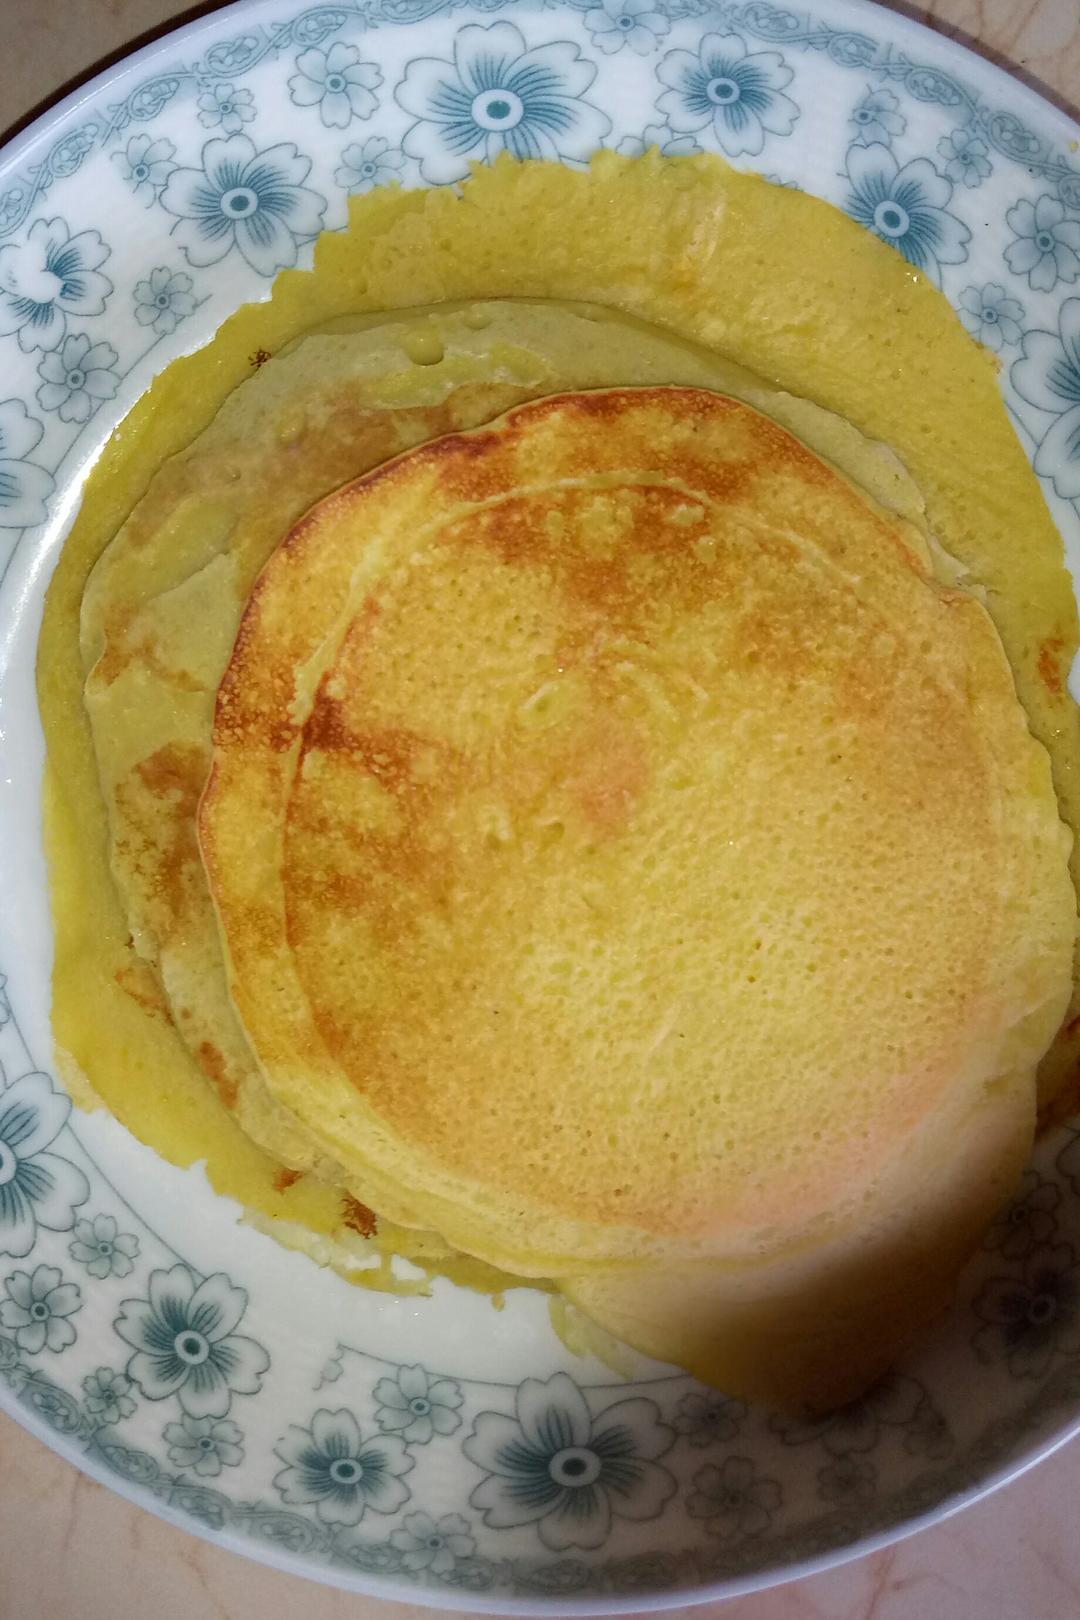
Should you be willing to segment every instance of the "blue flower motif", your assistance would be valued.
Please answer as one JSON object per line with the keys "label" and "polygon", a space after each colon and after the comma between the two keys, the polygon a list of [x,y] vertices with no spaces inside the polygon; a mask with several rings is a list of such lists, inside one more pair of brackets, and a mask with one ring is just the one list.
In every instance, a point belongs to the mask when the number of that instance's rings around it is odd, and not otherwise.
{"label": "blue flower motif", "polygon": [[116,1219],[110,1215],[100,1214],[91,1219],[81,1219],[76,1222],[73,1241],[68,1248],[70,1256],[84,1266],[90,1275],[98,1279],[114,1276],[121,1278],[130,1274],[134,1266],[134,1258],[140,1249],[136,1235],[118,1232]]}
{"label": "blue flower motif", "polygon": [[737,1434],[748,1411],[743,1401],[712,1391],[691,1391],[680,1399],[674,1421],[678,1432],[688,1438],[693,1446],[700,1448],[730,1440]]}
{"label": "blue flower motif", "polygon": [[62,1282],[60,1269],[40,1264],[30,1273],[19,1270],[4,1279],[8,1298],[0,1304],[0,1324],[14,1330],[16,1345],[26,1354],[36,1354],[45,1348],[57,1354],[75,1341],[76,1331],[69,1318],[81,1308],[82,1302],[78,1285]]}
{"label": "blue flower motif", "polygon": [[123,178],[132,188],[135,196],[150,206],[177,165],[173,161],[176,151],[174,143],[167,139],[152,139],[149,135],[141,134],[132,137],[128,142],[125,151],[112,154],[113,161],[118,165]]}
{"label": "blue flower motif", "polygon": [[285,1502],[291,1505],[314,1504],[317,1516],[323,1523],[356,1526],[369,1510],[382,1515],[395,1513],[411,1495],[401,1478],[416,1466],[400,1437],[381,1435],[364,1438],[353,1414],[344,1408],[334,1412],[322,1408],[313,1415],[310,1429],[293,1424],[275,1448],[275,1454],[286,1466],[274,1476],[274,1484]]}
{"label": "blue flower motif", "polygon": [[185,1414],[180,1421],[167,1424],[163,1432],[171,1462],[179,1468],[193,1468],[199,1476],[216,1477],[224,1466],[236,1466],[243,1461],[242,1430],[235,1422],[208,1417],[194,1418]]}
{"label": "blue flower motif", "polygon": [[900,253],[912,264],[937,278],[942,264],[961,263],[966,257],[970,232],[960,219],[945,209],[952,196],[952,185],[925,159],[915,159],[901,168],[889,148],[879,143],[866,146],[854,145],[849,149],[846,173],[852,189],[844,203],[851,216]]}
{"label": "blue flower motif", "polygon": [[854,109],[850,121],[856,128],[856,140],[863,144],[878,143],[888,145],[894,137],[901,135],[906,127],[906,120],[899,110],[899,101],[895,94],[886,89],[869,89]]}
{"label": "blue flower motif", "polygon": [[59,350],[44,355],[36,370],[43,382],[36,392],[36,397],[43,410],[57,411],[62,421],[84,423],[104,400],[114,397],[120,380],[114,368],[118,358],[115,349],[107,342],[92,344],[88,336],[82,334],[66,337]]}
{"label": "blue flower motif", "polygon": [[360,61],[360,52],[351,46],[336,42],[327,52],[314,47],[302,52],[296,59],[297,72],[288,81],[290,98],[298,107],[318,106],[321,120],[325,127],[345,128],[354,119],[369,119],[377,108],[377,98],[373,92],[383,84],[383,76],[376,64]]}
{"label": "blue flower motif", "polygon": [[234,1332],[246,1310],[247,1292],[235,1286],[220,1272],[199,1283],[188,1266],[178,1263],[168,1270],[156,1270],[150,1274],[148,1299],[125,1299],[114,1325],[117,1334],[137,1352],[128,1361],[125,1372],[150,1401],[176,1395],[184,1412],[195,1418],[226,1416],[233,1393],[254,1394],[259,1390],[270,1359],[260,1343]]}
{"label": "blue flower motif", "polygon": [[610,118],[590,103],[580,99],[596,77],[596,65],[582,58],[577,46],[567,41],[553,42],[528,50],[519,28],[504,21],[489,26],[467,25],[456,32],[452,61],[438,58],[413,59],[394,93],[399,105],[416,120],[404,136],[403,150],[420,163],[421,173],[430,184],[449,183],[466,177],[471,161],[492,162],[504,151],[519,159],[534,158],[585,160],[611,130]]}
{"label": "blue flower motif", "polygon": [[1020,302],[1007,294],[1003,285],[996,283],[988,283],[980,289],[974,286],[964,289],[959,298],[961,322],[976,339],[995,352],[999,352],[1004,344],[1016,344],[1020,339],[1024,308]]}
{"label": "blue flower motif", "polygon": [[130,1394],[132,1386],[129,1379],[123,1374],[101,1366],[95,1371],[84,1376],[81,1381],[84,1392],[84,1404],[88,1415],[98,1428],[115,1424],[134,1413],[137,1404]]}
{"label": "blue flower motif", "polygon": [[645,127],[640,137],[626,136],[618,143],[617,150],[620,155],[631,157],[639,157],[656,146],[664,157],[692,155],[703,150],[692,135],[676,135],[667,124],[653,124]]}
{"label": "blue flower motif", "polygon": [[63,219],[37,220],[29,231],[26,244],[0,247],[0,336],[17,332],[20,347],[27,353],[35,348],[50,349],[57,347],[65,335],[68,316],[94,316],[102,313],[113,283],[98,270],[111,254],[96,229],[72,235]]}
{"label": "blue flower motif", "polygon": [[436,1522],[429,1514],[418,1512],[405,1516],[402,1528],[394,1530],[390,1537],[391,1544],[400,1554],[403,1567],[414,1574],[428,1569],[433,1575],[446,1576],[453,1571],[459,1558],[469,1558],[476,1550],[476,1540],[470,1535],[468,1522],[459,1514],[447,1514]]}
{"label": "blue flower motif", "polygon": [[450,1435],[461,1426],[462,1420],[458,1410],[464,1401],[457,1382],[444,1378],[432,1378],[422,1366],[401,1367],[396,1377],[383,1377],[375,1384],[374,1395],[377,1406],[377,1420],[380,1430],[398,1432],[407,1443],[426,1444],[435,1434]]}
{"label": "blue flower motif", "polygon": [[1013,364],[1010,378],[1018,394],[1035,408],[1056,418],[1038,445],[1033,464],[1036,472],[1052,480],[1056,493],[1065,500],[1080,497],[1080,298],[1071,298],[1061,305],[1058,332],[1038,330],[1025,334],[1022,345],[1023,358]]}
{"label": "blue flower motif", "polygon": [[545,1381],[526,1378],[516,1391],[514,1417],[490,1411],[481,1412],[463,1446],[464,1454],[486,1474],[469,1498],[491,1528],[505,1528],[534,1524],[544,1545],[554,1550],[600,1547],[609,1536],[613,1516],[638,1521],[656,1518],[676,1490],[676,1480],[657,1462],[674,1444],[674,1431],[660,1422],[655,1402],[638,1397],[618,1401],[593,1417],[578,1386],[563,1372]]}
{"label": "blue flower motif", "polygon": [[164,267],[152,269],[148,278],[137,283],[134,288],[135,318],[141,326],[151,325],[154,331],[160,335],[169,335],[174,332],[178,323],[192,313],[195,307],[192,278],[184,272],[173,272]]}
{"label": "blue flower motif", "polygon": [[69,1099],[55,1092],[46,1074],[29,1072],[0,1094],[0,1252],[17,1258],[27,1255],[34,1245],[37,1226],[56,1231],[69,1231],[74,1223],[74,1208],[89,1199],[89,1184],[83,1172],[64,1158],[46,1151],[65,1124],[72,1107]]}
{"label": "blue flower motif", "polygon": [[244,126],[256,117],[252,93],[245,89],[237,89],[232,85],[218,83],[207,88],[198,98],[198,118],[201,125],[207,129],[220,127],[225,135],[238,134]]}
{"label": "blue flower motif", "polygon": [[380,137],[370,137],[362,143],[354,143],[346,147],[341,154],[341,165],[336,169],[334,178],[338,184],[351,193],[364,193],[377,186],[400,182],[405,163],[404,153],[395,148],[391,148],[388,141]]}
{"label": "blue flower motif", "polygon": [[766,134],[789,135],[800,113],[796,104],[782,92],[794,75],[777,52],[748,53],[745,42],[735,34],[710,34],[701,41],[698,55],[681,49],[666,54],[656,72],[660,81],[669,87],[656,104],[677,134],[696,134],[711,126],[718,145],[730,157],[759,154],[764,149]]}
{"label": "blue flower motif", "polygon": [[[0,528],[22,528],[44,521],[47,514],[47,501],[55,487],[55,478],[42,467],[25,459],[37,446],[43,435],[43,424],[29,415],[22,400],[10,399],[0,403]],[[10,1018],[10,1009],[0,982],[0,1027]]]}
{"label": "blue flower motif", "polygon": [[312,163],[288,142],[258,152],[250,138],[237,134],[225,140],[210,140],[202,150],[203,168],[178,168],[171,176],[161,197],[162,207],[179,218],[171,231],[191,264],[204,268],[223,259],[235,246],[255,271],[267,276],[296,264],[299,242],[319,233],[326,207],[325,198],[303,185]]}
{"label": "blue flower motif", "polygon": [[1005,249],[1005,261],[1015,274],[1025,274],[1032,289],[1048,293],[1061,281],[1072,285],[1080,275],[1080,221],[1066,218],[1064,206],[1049,194],[1044,194],[1033,204],[1027,200],[1020,200],[1007,211],[1006,220],[1017,239]]}
{"label": "blue flower motif", "polygon": [[592,36],[593,44],[609,55],[627,46],[638,55],[645,55],[656,49],[660,40],[670,32],[670,22],[662,12],[653,9],[652,0],[601,0],[599,7],[586,11],[583,21]]}
{"label": "blue flower motif", "polygon": [[992,1277],[985,1282],[973,1302],[974,1315],[984,1324],[973,1334],[972,1347],[980,1362],[1005,1360],[1014,1378],[1042,1378],[1058,1353],[1075,1356],[1080,1349],[1080,1281],[1074,1252],[1069,1244],[1036,1247],[1027,1257],[1022,1275]]}
{"label": "blue flower motif", "polygon": [[973,189],[980,185],[991,173],[993,164],[988,160],[988,145],[969,128],[960,128],[939,140],[937,147],[939,153],[945,160],[945,176],[954,183]]}
{"label": "blue flower motif", "polygon": [[755,1536],[767,1529],[782,1498],[781,1486],[777,1480],[760,1475],[753,1461],[746,1457],[730,1455],[721,1466],[706,1466],[693,1476],[693,1490],[688,1494],[686,1506],[691,1517],[703,1520],[708,1533],[723,1541]]}

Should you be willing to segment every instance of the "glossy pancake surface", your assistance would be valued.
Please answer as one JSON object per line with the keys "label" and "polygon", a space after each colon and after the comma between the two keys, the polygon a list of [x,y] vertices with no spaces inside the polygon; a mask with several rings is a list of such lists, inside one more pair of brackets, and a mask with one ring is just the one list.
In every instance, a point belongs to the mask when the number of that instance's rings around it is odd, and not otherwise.
{"label": "glossy pancake surface", "polygon": [[979,1109],[1003,1122],[990,1157],[1011,1165],[1030,1135],[1034,1067],[1060,1021],[1068,994],[1075,907],[1047,758],[1030,737],[996,630],[980,602],[935,580],[926,548],[784,430],[739,402],[697,389],[661,388],[559,396],[412,452],[318,505],[279,547],[254,588],[218,700],[213,771],[200,811],[200,843],[222,929],[235,1006],[273,1093],[395,1218],[422,1219],[460,1247],[525,1275],[704,1258],[764,1259],[809,1236],[853,1229],[884,1187],[897,1205],[896,1174],[938,1124]]}

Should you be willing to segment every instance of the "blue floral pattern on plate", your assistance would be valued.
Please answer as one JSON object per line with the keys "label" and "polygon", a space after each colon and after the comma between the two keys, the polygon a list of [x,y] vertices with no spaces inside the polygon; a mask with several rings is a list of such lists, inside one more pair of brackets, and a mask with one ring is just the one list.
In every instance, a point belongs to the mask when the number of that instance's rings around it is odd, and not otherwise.
{"label": "blue floral pattern on plate", "polygon": [[395,1377],[386,1377],[379,1380],[374,1389],[379,1427],[386,1432],[398,1433],[405,1441],[415,1444],[426,1444],[436,1435],[450,1435],[462,1426],[460,1409],[464,1401],[460,1387],[454,1380],[432,1378],[421,1365],[402,1367]]}
{"label": "blue floral pattern on plate", "polygon": [[584,98],[598,71],[576,44],[558,39],[529,50],[522,32],[511,23],[466,26],[456,35],[452,60],[420,57],[411,61],[394,94],[399,106],[416,119],[403,136],[403,152],[418,161],[421,177],[433,185],[465,178],[473,161],[493,162],[504,150],[521,159],[585,160],[610,132],[611,118]]}
{"label": "blue floral pattern on plate", "polygon": [[147,1399],[158,1401],[176,1395],[184,1413],[194,1418],[223,1417],[229,1411],[233,1394],[257,1394],[270,1356],[258,1342],[234,1332],[246,1309],[247,1295],[220,1272],[199,1282],[189,1267],[180,1264],[150,1273],[147,1299],[124,1299],[114,1330],[135,1352],[126,1365],[126,1375]]}
{"label": "blue floral pattern on plate", "polygon": [[90,1197],[90,1188],[85,1173],[67,1159],[49,1150],[66,1123],[71,1107],[70,1100],[55,1091],[47,1075],[33,1071],[20,1077],[0,1093],[0,1254],[22,1257],[33,1251],[38,1227],[67,1232],[74,1225],[75,1209]]}
{"label": "blue floral pattern on plate", "polygon": [[396,1436],[363,1436],[354,1415],[345,1408],[335,1411],[320,1409],[314,1413],[309,1427],[292,1426],[276,1448],[276,1455],[286,1466],[275,1476],[274,1484],[287,1504],[312,1504],[323,1523],[356,1526],[368,1512],[391,1516],[409,1500],[411,1493],[400,1477],[416,1467],[403,1439]]}
{"label": "blue floral pattern on plate", "polygon": [[21,349],[53,349],[64,339],[68,316],[93,316],[102,314],[113,283],[98,268],[109,259],[110,251],[96,229],[72,234],[63,218],[37,219],[20,245],[10,244],[0,249],[0,336],[17,333]]}
{"label": "blue floral pattern on plate", "polygon": [[312,163],[290,142],[259,151],[247,136],[236,134],[227,139],[208,141],[202,150],[200,168],[174,168],[161,195],[161,206],[179,219],[170,231],[189,263],[202,268],[215,264],[236,248],[252,268],[267,277],[296,263],[300,242],[319,233],[326,207],[324,197],[304,185]]}
{"label": "blue floral pattern on plate", "polygon": [[118,359],[117,351],[107,342],[93,342],[86,333],[65,336],[58,349],[43,355],[37,369],[41,384],[36,391],[37,402],[44,411],[56,411],[64,422],[85,423],[101,402],[113,398],[119,385],[119,377],[114,368]]}
{"label": "blue floral pattern on plate", "polygon": [[1080,497],[1080,298],[1070,298],[1061,305],[1057,331],[1037,329],[1025,333],[1022,344],[1023,358],[1014,363],[1011,373],[1013,385],[1020,397],[1053,422],[1042,435],[1034,460],[1035,470],[1050,481],[1059,496],[1066,499]]}
{"label": "blue floral pattern on plate", "polygon": [[628,48],[640,56],[656,51],[659,41],[669,35],[671,24],[664,12],[655,9],[650,0],[603,0],[600,6],[587,12],[584,21],[595,46],[608,55]]}
{"label": "blue floral pattern on plate", "polygon": [[882,143],[856,144],[848,152],[846,170],[851,189],[845,201],[846,210],[860,223],[916,266],[940,281],[941,266],[965,261],[971,232],[961,219],[946,208],[952,197],[953,185],[926,159],[918,158],[900,166],[892,150]]}
{"label": "blue floral pattern on plate", "polygon": [[[0,1399],[63,1451],[138,1499],[344,1584],[502,1607],[518,1598],[571,1609],[594,1595],[639,1608],[653,1593],[713,1586],[837,1554],[857,1539],[933,1513],[1078,1419],[1080,1396],[1080,1125],[1050,1134],[1011,1207],[989,1231],[939,1343],[851,1406],[814,1421],[769,1413],[646,1363],[619,1377],[555,1340],[538,1296],[509,1295],[502,1315],[460,1293],[400,1304],[357,1292],[233,1222],[197,1177],[161,1167],[99,1114],[71,1120],[69,1100],[46,1073],[43,897],[26,888],[19,936],[0,943]],[[583,164],[601,146],[627,154],[712,152],[833,201],[940,284],[968,331],[1000,359],[1002,390],[1074,558],[1080,557],[1080,171],[1072,125],[946,42],[844,0],[791,8],[768,0],[509,0],[459,5],[437,0],[345,0],[340,6],[260,5],[216,15],[156,51],[130,78],[94,88],[0,161],[0,571],[10,569],[4,614],[17,615],[37,546],[51,543],[77,468],[161,366],[201,341],[280,270],[305,263],[316,233],[344,224],[349,196],[385,185],[453,184],[503,152]],[[4,764],[16,787],[0,831],[0,882],[14,890],[37,833],[36,791],[13,704]]]}
{"label": "blue floral pattern on plate", "polygon": [[516,1392],[514,1415],[482,1411],[461,1449],[486,1475],[472,1493],[470,1503],[483,1512],[486,1523],[499,1529],[535,1523],[540,1540],[554,1550],[600,1547],[608,1540],[613,1516],[637,1521],[657,1518],[678,1487],[673,1475],[657,1461],[671,1449],[675,1435],[659,1421],[659,1410],[652,1401],[638,1397],[618,1401],[593,1418],[583,1394],[567,1374],[559,1372],[546,1382],[526,1378]]}
{"label": "blue floral pattern on plate", "polygon": [[1026,277],[1030,289],[1040,292],[1050,292],[1061,282],[1073,284],[1080,275],[1080,221],[1066,217],[1065,207],[1059,199],[1044,193],[1033,203],[1026,199],[1017,202],[1007,213],[1006,222],[1016,238],[1005,251],[1005,260],[1009,270]]}
{"label": "blue floral pattern on plate", "polygon": [[349,193],[362,194],[375,188],[400,182],[406,161],[404,153],[397,149],[392,149],[386,139],[378,136],[344,147],[341,163],[334,173],[336,183]]}
{"label": "blue floral pattern on plate", "polygon": [[47,503],[55,487],[55,477],[43,467],[28,459],[43,437],[44,425],[29,414],[22,400],[8,399],[0,403],[0,528],[21,529],[43,523],[47,515]]}
{"label": "blue floral pattern on plate", "polygon": [[705,36],[697,52],[670,51],[657,67],[657,78],[669,87],[656,104],[676,134],[696,136],[709,129],[721,151],[730,158],[760,155],[769,136],[789,136],[799,117],[799,106],[783,92],[795,75],[778,52],[750,52],[744,40],[736,34]]}
{"label": "blue floral pattern on plate", "polygon": [[378,101],[375,92],[383,83],[382,73],[375,63],[361,61],[359,49],[339,42],[326,51],[313,47],[301,53],[296,59],[296,72],[288,81],[289,95],[297,107],[316,107],[325,127],[346,128],[353,119],[369,119],[377,109]]}
{"label": "blue floral pattern on plate", "polygon": [[64,1282],[59,1268],[39,1264],[30,1272],[19,1270],[12,1273],[5,1279],[6,1298],[0,1304],[0,1325],[14,1331],[15,1346],[27,1355],[35,1355],[45,1349],[58,1354],[76,1341],[76,1330],[70,1319],[81,1306],[80,1290],[76,1284]]}

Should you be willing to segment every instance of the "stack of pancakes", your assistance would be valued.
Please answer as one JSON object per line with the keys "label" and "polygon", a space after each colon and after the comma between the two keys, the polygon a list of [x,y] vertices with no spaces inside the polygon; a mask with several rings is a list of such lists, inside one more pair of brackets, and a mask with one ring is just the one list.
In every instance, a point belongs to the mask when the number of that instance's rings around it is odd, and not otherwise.
{"label": "stack of pancakes", "polygon": [[[511,283],[492,255],[523,195],[635,225],[658,192],[756,212],[760,238],[790,209],[821,208],[856,268],[869,256],[886,292],[901,274],[886,251],[818,205],[704,160],[646,161],[574,175],[546,165],[504,166],[457,198],[377,200],[344,244],[356,261],[328,292],[335,242],[300,295],[296,278],[159,384],[105,454],[59,566],[43,631],[40,690],[50,749],[50,834],[58,931],[55,1020],[63,1064],[172,1158],[206,1158],[218,1185],[251,1206],[333,1241],[315,1252],[340,1265],[343,1222],[381,1246],[483,1286],[542,1279],[628,1342],[733,1390],[823,1405],[857,1392],[940,1305],[963,1258],[1013,1187],[1031,1145],[1038,1067],[1066,1018],[1077,921],[1066,827],[1078,748],[1074,709],[1046,674],[1047,644],[1063,670],[1075,644],[1075,612],[1058,542],[980,356],[930,288],[904,344],[937,335],[967,368],[961,436],[978,426],[955,500],[947,451],[903,421],[885,450],[826,388],[808,400],[778,330],[770,381],[717,353],[705,311],[718,248],[687,235],[658,330],[655,289],[625,246],[601,307],[587,253],[572,273],[554,248]],[[1049,1096],[1073,1062],[1067,1035],[1042,1069]],[[229,369],[257,330],[256,368],[239,387]],[[1025,614],[992,613],[1010,569]],[[210,396],[188,405],[181,368],[199,365]],[[394,246],[415,268],[386,296]],[[997,485],[979,488],[982,456],[995,457]],[[411,293],[420,309],[377,315]]]}

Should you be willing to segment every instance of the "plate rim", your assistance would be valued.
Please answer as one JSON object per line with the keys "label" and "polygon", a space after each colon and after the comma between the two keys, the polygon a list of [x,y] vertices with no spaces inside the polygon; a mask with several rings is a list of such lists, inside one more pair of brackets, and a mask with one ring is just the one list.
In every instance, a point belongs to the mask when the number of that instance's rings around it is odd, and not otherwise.
{"label": "plate rim", "polygon": [[[1020,1478],[1080,1436],[1080,1409],[1056,1432],[1037,1440],[979,1481],[903,1522],[864,1535],[851,1543],[781,1566],[685,1588],[593,1598],[489,1598],[481,1594],[399,1584],[376,1576],[320,1564],[230,1529],[216,1530],[165,1503],[65,1443],[66,1438],[25,1407],[0,1382],[0,1411],[50,1450],[115,1495],[182,1531],[251,1561],[329,1588],[444,1612],[554,1617],[663,1612],[748,1595],[827,1573],[941,1525]],[[144,73],[182,44],[212,34],[248,17],[264,23],[295,8],[295,0],[231,0],[226,4],[163,31],[96,72],[89,70],[67,93],[52,100],[0,147],[0,170],[12,170],[30,161],[43,144],[54,142],[97,96]],[[884,22],[894,39],[955,60],[957,69],[975,88],[999,94],[1011,108],[1024,111],[1068,147],[1080,143],[1080,107],[1076,116],[977,48],[979,44],[942,33],[886,0],[800,0],[800,8],[816,19],[845,12],[872,28]],[[542,0],[504,0],[490,9],[493,17],[539,8]],[[8,560],[9,569],[27,537],[23,534]],[[355,0],[343,0],[341,11],[355,10]]]}

